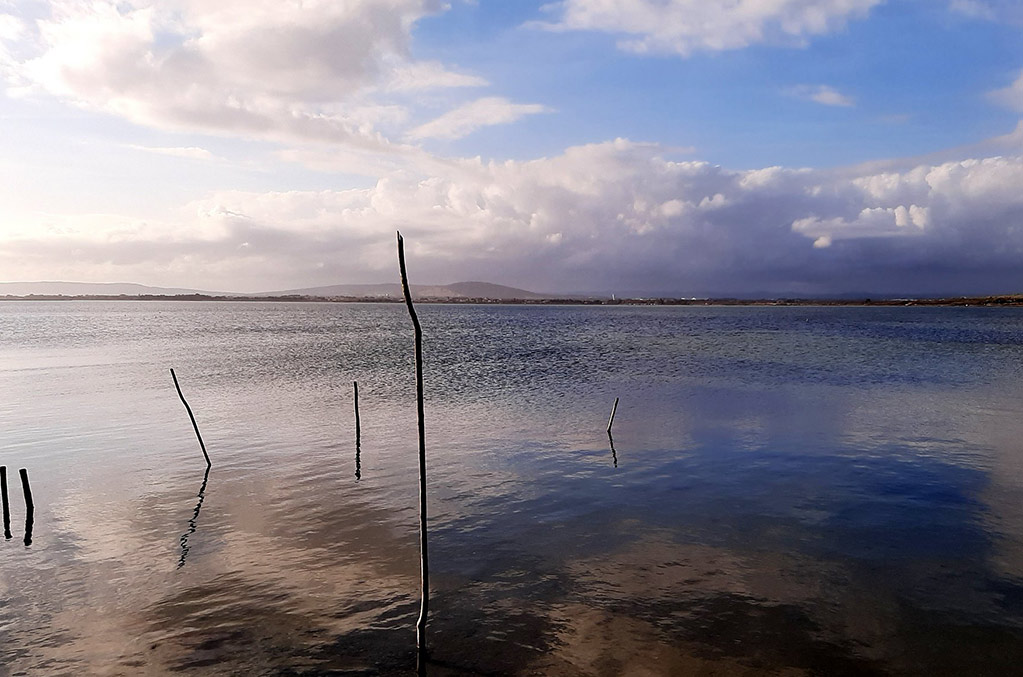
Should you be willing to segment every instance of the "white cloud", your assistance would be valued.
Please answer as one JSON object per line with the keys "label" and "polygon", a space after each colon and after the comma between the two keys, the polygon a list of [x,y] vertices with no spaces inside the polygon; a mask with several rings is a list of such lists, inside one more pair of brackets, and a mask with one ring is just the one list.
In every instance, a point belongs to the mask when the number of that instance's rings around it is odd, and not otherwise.
{"label": "white cloud", "polygon": [[[379,124],[392,125],[408,117],[402,109],[379,99],[383,92],[483,85],[486,81],[471,75],[452,72],[436,61],[419,62],[411,57],[411,29],[420,18],[445,9],[439,0],[386,0],[282,2],[275,0],[170,0],[96,1],[50,0],[49,14],[35,23],[31,36],[21,32],[20,59],[8,56],[2,72],[16,94],[49,93],[86,108],[115,114],[138,124],[174,131],[197,131],[292,143],[328,143],[381,152],[404,152],[376,129]],[[11,22],[3,22],[5,35],[16,33]]]}
{"label": "white cloud", "polygon": [[526,115],[549,112],[548,108],[539,104],[517,104],[501,97],[487,97],[470,102],[414,129],[408,134],[414,139],[431,138],[455,139],[464,137],[482,127],[494,125],[511,123]]}
{"label": "white cloud", "polygon": [[17,43],[25,33],[25,24],[17,17],[12,15],[0,13],[0,80],[15,78],[15,68],[18,60],[12,55],[11,46]]}
{"label": "white cloud", "polygon": [[848,20],[862,17],[884,0],[734,0],[727,2],[709,2],[705,0],[564,0],[551,7],[561,16],[557,22],[542,25],[550,30],[589,30],[627,36],[618,43],[621,49],[641,53],[672,53],[687,57],[697,51],[716,51],[741,48],[756,44],[804,45],[808,37],[830,33],[842,29]]}
{"label": "white cloud", "polygon": [[819,193],[830,196],[836,201],[831,211],[844,213],[828,217],[819,214],[793,220],[792,230],[822,243],[814,246],[826,246],[838,241],[893,238],[906,242],[918,241],[917,246],[931,256],[939,255],[949,260],[978,262],[987,257],[1006,263],[1023,252],[1023,198],[1015,194],[1011,186],[1023,180],[1023,159],[995,157],[981,160],[972,159],[929,166],[921,165],[905,171],[870,175],[836,183]]}
{"label": "white cloud", "polygon": [[405,64],[395,67],[384,87],[389,90],[402,91],[414,91],[437,88],[482,87],[489,85],[486,79],[473,75],[453,72],[445,68],[442,64],[435,62],[421,62]]}
{"label": "white cloud", "polygon": [[829,106],[851,107],[855,103],[852,98],[827,85],[800,85],[789,90],[792,95],[802,99]]}
{"label": "white cloud", "polygon": [[780,167],[735,171],[705,163],[668,160],[659,146],[619,140],[570,148],[559,156],[524,162],[487,163],[469,159],[433,165],[434,173],[423,175],[395,169],[370,188],[343,191],[221,192],[185,206],[177,217],[145,220],[125,217],[47,218],[52,229],[42,236],[7,236],[0,240],[0,265],[11,278],[44,278],[58,267],[62,277],[127,279],[171,285],[234,289],[288,288],[340,282],[371,282],[394,279],[393,232],[400,228],[409,243],[410,265],[421,283],[484,279],[538,290],[619,289],[671,290],[686,294],[731,294],[757,289],[811,294],[839,290],[938,291],[1014,291],[1023,286],[1019,263],[1023,258],[1023,159],[1017,156],[959,160],[881,171],[787,169]]}
{"label": "white cloud", "polygon": [[1023,70],[1021,70],[1018,78],[1006,87],[989,92],[989,97],[995,102],[1012,110],[1019,112],[1023,112]]}
{"label": "white cloud", "polygon": [[18,39],[25,31],[25,27],[22,21],[15,16],[8,14],[0,14],[0,41],[12,41]]}
{"label": "white cloud", "polygon": [[979,0],[951,0],[949,4],[949,10],[974,18],[994,20],[995,16],[993,8]]}
{"label": "white cloud", "polygon": [[1023,22],[1023,5],[1017,0],[950,0],[948,7],[950,11],[972,19],[1013,23],[1018,24]]}
{"label": "white cloud", "polygon": [[908,206],[900,205],[894,208],[888,207],[866,207],[851,219],[840,217],[821,219],[814,217],[807,217],[795,220],[792,225],[792,230],[813,239],[815,248],[827,247],[837,240],[844,239],[893,237],[905,237],[911,235],[922,235],[928,222],[928,208],[915,205]]}
{"label": "white cloud", "polygon": [[135,150],[164,155],[189,159],[206,160],[214,159],[214,155],[205,149],[197,147],[151,147],[135,145],[128,146]]}

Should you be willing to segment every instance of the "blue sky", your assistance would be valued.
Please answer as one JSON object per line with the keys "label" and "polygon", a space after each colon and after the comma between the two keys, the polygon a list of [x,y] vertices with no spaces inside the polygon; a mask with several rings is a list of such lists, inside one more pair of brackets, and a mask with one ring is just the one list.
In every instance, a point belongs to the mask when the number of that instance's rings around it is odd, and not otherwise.
{"label": "blue sky", "polygon": [[393,280],[393,232],[400,227],[409,241],[410,267],[424,284],[479,279],[542,291],[613,291],[674,295],[1023,292],[1023,6],[1015,0],[572,0],[562,2],[394,0],[270,2],[0,0],[0,125],[0,279],[110,281],[241,291]]}
{"label": "blue sky", "polygon": [[[531,28],[530,23],[548,16],[535,2],[456,4],[450,12],[423,21],[416,29],[417,54],[459,64],[464,57],[512,99],[543,102],[558,113],[522,120],[528,134],[496,134],[435,148],[444,152],[524,159],[557,153],[565,147],[618,136],[691,148],[700,159],[737,168],[770,166],[833,166],[901,155],[914,155],[979,141],[1012,129],[1021,113],[991,104],[985,94],[1017,77],[1023,62],[1022,26],[982,20],[951,10],[939,1],[877,4],[866,19],[852,20],[843,28],[811,40],[802,49],[760,44],[741,49],[701,52],[684,59],[675,54],[629,54],[615,48],[617,36],[603,33],[552,33]],[[800,87],[829,85],[853,100],[851,106],[823,106],[800,96]]]}

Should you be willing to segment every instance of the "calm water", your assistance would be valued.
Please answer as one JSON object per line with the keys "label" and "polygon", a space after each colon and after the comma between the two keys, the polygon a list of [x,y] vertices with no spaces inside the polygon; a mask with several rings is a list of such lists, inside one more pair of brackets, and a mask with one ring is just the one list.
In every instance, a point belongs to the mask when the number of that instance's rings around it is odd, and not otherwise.
{"label": "calm water", "polygon": [[[996,675],[1018,673],[1023,662],[1023,317],[1020,308],[700,308],[424,306],[433,589],[429,674]],[[0,542],[0,674],[64,675],[211,674],[403,674],[415,672],[414,624],[418,609],[417,468],[411,329],[400,305],[71,302],[0,303],[0,462],[9,466],[13,538]],[[175,368],[214,460],[209,475],[167,368]],[[25,509],[17,468],[29,469],[36,506],[31,545],[24,545]],[[356,454],[352,386],[360,382],[361,446]],[[612,448],[604,431],[614,397],[620,397]]]}

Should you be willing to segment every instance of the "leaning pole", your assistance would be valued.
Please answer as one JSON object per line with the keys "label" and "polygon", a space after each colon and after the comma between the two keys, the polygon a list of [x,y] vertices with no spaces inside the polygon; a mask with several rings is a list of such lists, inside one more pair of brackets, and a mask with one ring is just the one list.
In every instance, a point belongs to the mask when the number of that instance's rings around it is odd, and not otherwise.
{"label": "leaning pole", "polygon": [[397,237],[397,247],[403,294],[414,329],[414,354],[416,382],[419,452],[420,533],[421,557],[421,586],[422,590],[420,614],[416,625],[417,645],[420,655],[426,651],[426,627],[429,603],[429,574],[427,528],[427,494],[423,381],[422,330],[412,300],[405,266],[403,239],[399,231]]}

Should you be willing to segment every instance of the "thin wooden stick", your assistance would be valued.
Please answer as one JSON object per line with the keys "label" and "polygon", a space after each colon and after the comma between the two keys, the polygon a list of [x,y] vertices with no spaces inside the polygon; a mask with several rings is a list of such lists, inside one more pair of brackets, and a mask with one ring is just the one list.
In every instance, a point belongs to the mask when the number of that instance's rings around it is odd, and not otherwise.
{"label": "thin wooden stick", "polygon": [[10,539],[12,536],[10,529],[10,516],[7,483],[7,470],[6,466],[0,466],[0,499],[2,499],[2,507],[4,534],[5,538]]}
{"label": "thin wooden stick", "polygon": [[620,398],[616,397],[613,406],[609,421],[607,427],[607,433],[610,435],[616,411],[618,404]]}
{"label": "thin wooden stick", "polygon": [[356,446],[355,469],[355,475],[356,481],[361,480],[361,431],[359,407],[358,384],[356,380],[354,383],[354,403],[356,430]]}
{"label": "thin wooden stick", "polygon": [[24,545],[29,546],[32,542],[32,532],[34,520],[34,504],[29,483],[27,469],[23,468],[19,470],[21,479],[26,506],[26,519],[25,528]]}
{"label": "thin wooden stick", "polygon": [[397,247],[403,294],[414,329],[414,340],[419,448],[420,529],[422,586],[421,611],[416,625],[417,635],[417,646],[421,655],[426,649],[426,625],[428,616],[429,596],[429,577],[427,527],[427,494],[423,378],[422,343],[422,330],[412,300],[407,277],[402,236],[397,232]]}
{"label": "thin wooden stick", "polygon": [[356,436],[357,447],[360,443],[361,439],[361,431],[359,407],[359,395],[358,382],[354,380],[354,408],[355,414]]}
{"label": "thin wooden stick", "polygon": [[177,392],[189,416],[208,467],[211,467],[211,462],[192,411],[184,397],[181,390],[173,368],[169,369]]}
{"label": "thin wooden stick", "polygon": [[23,491],[26,504],[27,513],[31,516],[34,512],[34,504],[29,483],[27,469],[21,468],[19,471],[23,488]]}

